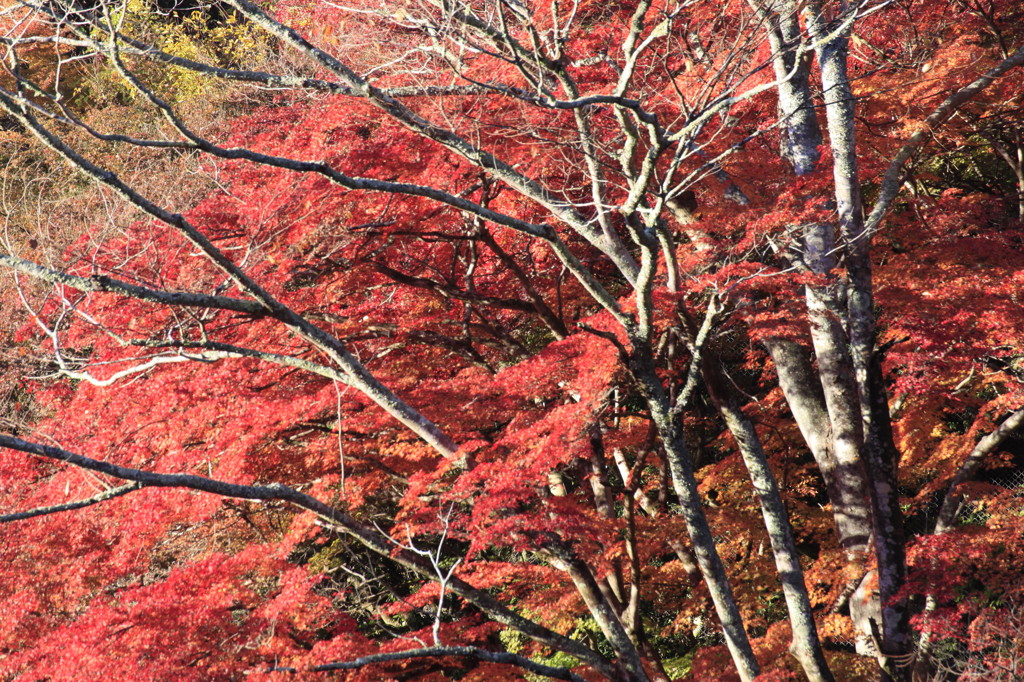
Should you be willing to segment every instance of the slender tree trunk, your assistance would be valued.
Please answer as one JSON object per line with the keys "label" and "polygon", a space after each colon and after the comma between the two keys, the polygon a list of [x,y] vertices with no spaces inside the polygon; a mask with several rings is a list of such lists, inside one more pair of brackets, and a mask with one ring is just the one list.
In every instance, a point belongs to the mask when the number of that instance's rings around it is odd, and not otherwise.
{"label": "slender tree trunk", "polygon": [[738,446],[759,501],[782,586],[792,631],[791,651],[800,663],[810,682],[830,682],[834,679],[824,658],[798,554],[782,498],[762,447],[753,425],[738,406],[723,382],[714,358],[707,358],[702,365],[705,382],[710,395]]}
{"label": "slender tree trunk", "polygon": [[760,669],[749,641],[738,606],[701,502],[697,483],[682,428],[681,421],[673,416],[668,399],[655,369],[653,356],[637,343],[633,346],[640,349],[630,357],[630,369],[650,411],[652,421],[659,437],[667,460],[672,487],[678,498],[696,562],[707,586],[720,622],[726,645],[742,681],[750,682],[759,675]]}
{"label": "slender tree trunk", "polygon": [[709,524],[702,508],[696,480],[681,428],[672,422],[666,410],[652,410],[652,415],[661,437],[668,462],[674,491],[678,497],[696,560],[712,598],[722,629],[727,647],[742,681],[749,682],[758,676],[760,670],[749,641],[726,571],[716,547]]}
{"label": "slender tree trunk", "polygon": [[1024,137],[1017,131],[1014,135],[1013,144],[1002,144],[994,139],[990,139],[991,146],[1006,163],[1014,174],[1016,182],[1017,206],[1018,218],[1024,220]]}
{"label": "slender tree trunk", "polygon": [[[628,365],[637,387],[648,407],[655,430],[662,443],[673,489],[678,498],[697,565],[707,586],[720,622],[726,645],[742,682],[753,681],[761,672],[755,657],[732,589],[701,502],[693,465],[685,440],[680,418],[673,413],[670,400],[656,371],[654,356],[649,345],[641,338],[635,337],[630,340],[634,350],[629,358]],[[692,361],[699,364],[699,357],[694,357]]]}
{"label": "slender tree trunk", "polygon": [[614,606],[605,597],[590,569],[582,560],[569,554],[568,550],[548,548],[552,552],[551,561],[556,567],[567,572],[596,622],[618,656],[618,663],[625,673],[624,678],[630,682],[649,682],[649,678],[644,670],[641,655],[627,633]]}

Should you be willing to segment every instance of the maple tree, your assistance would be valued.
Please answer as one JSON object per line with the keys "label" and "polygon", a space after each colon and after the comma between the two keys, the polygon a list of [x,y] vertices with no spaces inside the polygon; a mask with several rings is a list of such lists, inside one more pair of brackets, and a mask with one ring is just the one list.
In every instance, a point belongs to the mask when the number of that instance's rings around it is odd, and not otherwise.
{"label": "maple tree", "polygon": [[[3,156],[19,189],[5,190],[4,314],[8,318],[0,487],[4,524],[0,671],[9,678],[272,679],[347,671],[351,679],[546,676],[561,679],[904,679],[947,674],[951,650],[1015,661],[1020,508],[1013,492],[981,481],[978,472],[1016,467],[1013,439],[1024,421],[1021,343],[1024,13],[1010,1],[547,3],[356,0],[353,4],[227,0],[212,7],[18,0],[4,15]],[[957,526],[964,503],[984,511],[983,525]]]}

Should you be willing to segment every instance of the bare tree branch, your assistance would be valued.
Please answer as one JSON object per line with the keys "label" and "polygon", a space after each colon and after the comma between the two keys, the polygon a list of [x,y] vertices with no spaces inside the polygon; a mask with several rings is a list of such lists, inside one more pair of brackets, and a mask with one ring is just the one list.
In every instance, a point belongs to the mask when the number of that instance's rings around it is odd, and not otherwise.
{"label": "bare tree branch", "polygon": [[329,70],[349,86],[357,96],[361,96],[401,124],[420,135],[437,143],[486,171],[489,175],[513,188],[523,196],[542,206],[608,256],[628,281],[634,282],[638,271],[637,265],[628,254],[618,250],[608,243],[607,238],[570,204],[555,197],[548,189],[491,153],[474,145],[449,129],[441,127],[425,119],[359,76],[348,66],[335,57],[314,46],[290,27],[282,24],[246,0],[225,0],[248,19],[314,62]]}
{"label": "bare tree branch", "polygon": [[941,125],[961,107],[1012,69],[1024,64],[1024,47],[1022,47],[977,79],[948,97],[937,109],[924,120],[920,129],[910,137],[891,162],[883,178],[878,199],[866,220],[863,234],[865,239],[869,239],[880,224],[887,210],[903,185],[905,177],[904,167],[931,136],[937,127]]}
{"label": "bare tree branch", "polygon": [[186,292],[170,292],[140,286],[125,282],[103,275],[84,277],[70,274],[51,269],[30,261],[6,255],[0,255],[0,265],[31,276],[42,281],[63,285],[82,292],[105,292],[118,294],[141,300],[175,306],[220,309],[260,316],[268,313],[267,307],[259,303],[242,299]]}
{"label": "bare tree branch", "polygon": [[141,489],[143,484],[136,482],[104,491],[90,498],[62,504],[37,508],[30,510],[0,515],[0,524],[68,511],[76,510],[122,496]]}
{"label": "bare tree branch", "polygon": [[213,361],[226,358],[250,358],[262,360],[274,364],[296,368],[349,385],[349,377],[338,369],[293,356],[263,351],[220,342],[208,341],[170,341],[132,340],[131,345],[149,348],[171,348],[185,350],[198,350],[202,352],[197,355],[185,354],[186,359],[201,361]]}
{"label": "bare tree branch", "polygon": [[349,661],[330,663],[309,668],[308,672],[327,672],[341,670],[353,670],[376,664],[427,657],[459,657],[474,658],[482,661],[514,665],[530,672],[554,679],[584,682],[583,678],[567,669],[538,663],[520,655],[504,652],[494,652],[467,646],[438,646],[397,652],[389,652],[362,657]]}
{"label": "bare tree branch", "polygon": [[152,202],[120,179],[115,173],[100,167],[85,158],[39,122],[19,96],[0,87],[0,105],[43,143],[83,174],[111,188],[131,204],[175,230],[201,251],[211,263],[222,271],[244,292],[260,303],[268,316],[274,317],[299,336],[319,348],[344,370],[352,385],[366,395],[395,419],[410,429],[438,452],[448,458],[454,457],[459,447],[439,427],[381,383],[347,348],[340,340],[315,325],[281,302],[230,259],[183,215],[172,213]]}

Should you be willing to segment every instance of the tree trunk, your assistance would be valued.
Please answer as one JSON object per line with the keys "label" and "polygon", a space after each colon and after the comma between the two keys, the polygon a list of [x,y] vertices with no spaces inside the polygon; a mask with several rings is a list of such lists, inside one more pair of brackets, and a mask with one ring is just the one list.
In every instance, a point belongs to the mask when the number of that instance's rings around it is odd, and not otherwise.
{"label": "tree trunk", "polygon": [[780,387],[799,429],[815,460],[826,486],[837,530],[839,544],[848,554],[863,558],[867,553],[870,540],[871,520],[866,483],[860,467],[855,467],[852,471],[841,469],[834,453],[832,429],[819,380],[812,366],[806,350],[794,342],[772,337],[764,342],[776,368]]}
{"label": "tree trunk", "polygon": [[750,1],[767,23],[767,37],[774,56],[773,67],[776,79],[780,81],[777,88],[779,117],[784,123],[784,134],[781,143],[781,155],[792,164],[797,175],[804,175],[812,172],[820,157],[818,149],[822,142],[822,138],[811,96],[809,79],[810,65],[809,55],[797,55],[795,51],[801,40],[801,34],[796,3],[791,0],[785,0],[773,14],[760,5],[757,0]]}
{"label": "tree trunk", "polygon": [[[905,602],[894,599],[906,578],[904,535],[896,481],[896,450],[892,440],[887,396],[875,347],[875,323],[870,254],[870,236],[865,229],[859,183],[854,128],[854,100],[847,71],[849,27],[817,48],[833,160],[833,173],[840,230],[844,238],[844,263],[848,272],[846,290],[849,345],[863,425],[862,456],[869,482],[880,598],[882,608],[880,664],[896,679],[904,675],[890,659],[908,653],[910,642]],[[812,3],[808,16],[808,25],[811,35],[819,39],[834,28],[824,21],[820,7]]]}
{"label": "tree trunk", "polygon": [[715,358],[709,356],[702,365],[705,382],[710,395],[738,446],[759,501],[782,586],[792,631],[791,651],[800,663],[810,682],[830,682],[834,679],[824,658],[799,558],[782,498],[762,447],[753,425],[738,406],[723,382]]}
{"label": "tree trunk", "polygon": [[681,430],[667,419],[668,415],[663,412],[654,418],[661,436],[669,465],[673,487],[679,499],[696,560],[709,590],[721,625],[727,647],[742,681],[749,682],[758,676],[760,670],[747,636],[740,613],[723,564],[717,551],[710,527],[701,505],[697,484]]}
{"label": "tree trunk", "polygon": [[618,656],[618,663],[624,674],[623,679],[632,682],[649,682],[649,678],[645,672],[640,654],[633,642],[629,637],[615,609],[603,595],[593,574],[585,562],[574,556],[565,548],[548,547],[549,559],[553,565],[568,574],[602,632]]}

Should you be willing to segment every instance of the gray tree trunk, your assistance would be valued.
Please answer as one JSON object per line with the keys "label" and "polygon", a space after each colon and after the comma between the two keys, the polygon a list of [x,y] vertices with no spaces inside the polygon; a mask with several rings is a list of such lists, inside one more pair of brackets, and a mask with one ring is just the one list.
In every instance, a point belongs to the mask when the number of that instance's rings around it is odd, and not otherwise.
{"label": "gray tree trunk", "polygon": [[760,669],[752,650],[725,568],[718,553],[709,524],[701,506],[698,488],[681,429],[667,419],[668,415],[664,412],[654,418],[662,438],[670,470],[673,487],[679,500],[695,557],[709,591],[718,616],[729,652],[743,682],[751,682],[759,675]]}
{"label": "gray tree trunk", "polygon": [[712,532],[702,505],[692,463],[684,437],[681,421],[672,412],[670,403],[655,369],[654,358],[643,344],[634,343],[635,351],[629,361],[630,370],[647,405],[665,453],[673,489],[678,498],[696,562],[707,586],[720,622],[726,645],[742,682],[752,682],[761,672],[755,657],[733,592],[723,563],[717,549]]}
{"label": "gray tree trunk", "polygon": [[[904,571],[903,540],[894,480],[895,452],[889,431],[887,401],[874,353],[874,319],[867,241],[864,231],[854,139],[854,110],[846,70],[847,30],[823,41],[834,26],[825,21],[820,4],[812,3],[805,12],[811,37],[822,42],[816,49],[820,64],[834,168],[839,228],[846,242],[843,249],[850,280],[844,288],[840,282],[806,289],[812,343],[818,362],[822,394],[810,388],[811,367],[783,340],[766,343],[778,370],[780,385],[825,480],[833,507],[839,540],[851,565],[861,570],[869,554],[868,536],[873,532],[884,587],[875,596],[862,579],[849,603],[858,638],[858,652],[871,654],[876,630],[881,630],[885,651],[903,652],[899,634],[905,631],[903,614],[889,606],[883,615],[882,606],[902,583]],[[782,152],[800,176],[813,170],[821,137],[811,100],[807,64],[798,64],[794,47],[800,36],[795,3],[785,2],[773,17],[766,12],[769,42],[776,56],[773,62],[777,78],[793,75],[779,85],[779,111],[786,124]],[[818,224],[805,228],[806,264],[817,274],[827,275],[837,266],[834,226]]]}
{"label": "gray tree trunk", "polygon": [[[865,229],[857,163],[854,128],[854,100],[847,71],[849,27],[818,47],[818,52],[830,145],[833,155],[833,174],[840,231],[844,239],[844,262],[848,274],[846,292],[849,345],[863,426],[862,456],[869,483],[882,618],[880,626],[880,663],[893,678],[904,678],[904,672],[893,663],[893,658],[906,654],[910,649],[906,604],[894,599],[906,578],[904,534],[896,481],[896,451],[892,438],[887,396],[875,345],[876,335],[870,253],[870,236]],[[808,12],[808,26],[812,36],[820,39],[834,28],[825,22],[820,6],[812,4]]]}
{"label": "gray tree trunk", "polygon": [[783,121],[784,133],[781,143],[781,155],[793,165],[798,176],[812,172],[819,159],[818,147],[823,142],[811,95],[809,78],[810,66],[810,55],[798,55],[796,51],[802,37],[799,22],[797,3],[792,0],[784,0],[773,13],[758,4],[758,0],[750,0],[755,8],[766,21],[769,44],[773,53],[773,67],[776,79],[780,81],[777,89],[779,118]]}
{"label": "gray tree trunk", "polygon": [[737,444],[760,504],[787,607],[792,633],[791,653],[797,658],[810,682],[830,682],[834,679],[824,658],[798,554],[782,498],[762,447],[753,425],[738,406],[722,380],[715,358],[708,358],[703,364],[705,384],[711,397]]}
{"label": "gray tree trunk", "polygon": [[848,554],[862,558],[868,553],[871,530],[870,509],[867,500],[866,482],[860,466],[851,471],[840,468],[833,447],[832,428],[820,383],[805,349],[794,342],[774,337],[764,342],[777,370],[780,387],[804,439],[814,457],[827,489],[837,530],[839,546]]}

